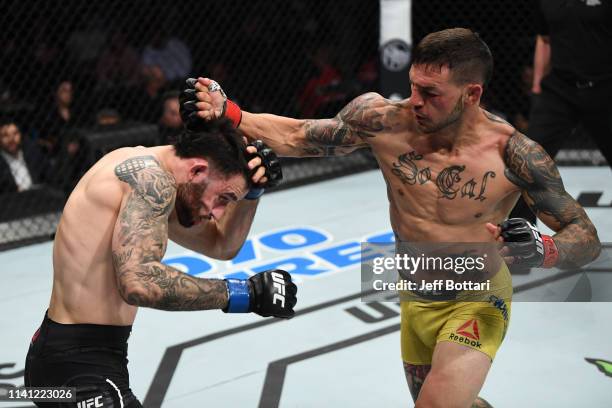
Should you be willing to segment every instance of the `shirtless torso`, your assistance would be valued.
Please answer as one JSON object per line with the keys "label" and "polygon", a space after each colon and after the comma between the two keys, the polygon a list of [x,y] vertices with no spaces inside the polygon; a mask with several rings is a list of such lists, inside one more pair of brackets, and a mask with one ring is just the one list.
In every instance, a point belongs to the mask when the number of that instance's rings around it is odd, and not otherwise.
{"label": "shirtless torso", "polygon": [[229,313],[248,313],[285,318],[293,317],[297,289],[286,270],[261,271],[247,279],[214,279],[192,276],[162,262],[169,238],[185,247],[217,259],[232,259],[241,248],[250,228],[265,180],[277,174],[270,164],[272,159],[263,145],[246,146],[243,138],[230,124],[220,121],[206,130],[182,135],[173,145],[148,148],[139,147],[118,149],[101,158],[81,179],[67,201],[56,234],[53,252],[53,287],[49,308],[31,341],[26,360],[24,379],[27,386],[77,385],[77,402],[99,399],[113,400],[116,406],[135,408],[142,406],[129,387],[127,344],[138,307],[146,307],[172,311],[221,309]]}
{"label": "shirtless torso", "polygon": [[[267,114],[242,113],[240,128],[247,137],[264,141],[280,155],[301,157],[345,155],[359,148],[371,148],[386,182],[391,224],[397,240],[415,242],[495,243],[504,241],[500,224],[505,220],[521,194],[539,219],[557,233],[549,240],[558,252],[557,267],[581,266],[597,257],[600,247],[595,228],[578,203],[566,192],[555,164],[540,146],[515,130],[511,125],[480,107],[484,79],[468,75],[477,65],[457,69],[465,78],[458,80],[444,62],[413,66],[411,70],[412,96],[402,101],[390,101],[375,93],[368,93],[355,98],[332,119],[299,120]],[[418,406],[489,406],[476,395],[483,384],[492,360],[504,337],[508,324],[510,312],[509,298],[487,297],[484,302],[422,304],[418,302],[402,302],[402,357],[411,393]],[[208,120],[221,115],[224,98],[209,78],[199,78],[194,85],[198,102],[198,118]],[[439,34],[441,43],[455,35],[480,50],[487,48],[469,30],[455,29]],[[531,227],[524,223],[523,237],[533,240]],[[514,260],[504,248],[500,253],[508,263]],[[509,280],[508,269],[500,261],[502,274]],[[527,252],[539,252],[535,240]],[[431,54],[444,61],[443,55],[436,49]],[[456,53],[457,44],[451,41],[449,47]],[[470,338],[465,337],[466,330],[471,330]],[[471,60],[460,62],[468,66]]]}
{"label": "shirtless torso", "polygon": [[[120,291],[112,254],[113,236],[123,202],[132,187],[119,179],[116,173],[117,166],[134,159],[146,158],[150,166],[158,166],[158,171],[169,174],[178,167],[172,146],[160,146],[151,148],[140,147],[119,149],[108,154],[99,161],[84,175],[71,194],[66,204],[56,233],[53,252],[53,289],[48,314],[53,321],[66,324],[77,323],[90,323],[123,326],[132,325],[138,308],[126,302]],[[227,202],[229,216],[219,220],[204,220],[189,228],[180,226],[174,206],[167,219],[167,236],[159,243],[162,251],[156,256],[164,256],[167,237],[186,247],[217,258],[226,259],[233,255],[223,253],[222,249],[236,252],[247,235],[257,203],[243,201],[238,204]],[[223,229],[231,229],[233,234],[220,234]]]}

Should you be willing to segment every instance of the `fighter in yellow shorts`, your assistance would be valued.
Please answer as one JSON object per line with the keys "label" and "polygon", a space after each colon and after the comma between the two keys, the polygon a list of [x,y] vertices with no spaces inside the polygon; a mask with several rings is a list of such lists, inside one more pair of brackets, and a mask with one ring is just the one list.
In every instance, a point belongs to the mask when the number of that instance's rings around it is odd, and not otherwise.
{"label": "fighter in yellow shorts", "polygon": [[[388,100],[375,93],[368,93],[355,98],[333,118],[321,120],[299,120],[267,114],[254,114],[243,111],[226,97],[217,83],[207,78],[188,80],[188,87],[182,95],[181,112],[187,126],[222,116],[228,117],[250,139],[261,139],[281,156],[330,156],[347,154],[359,148],[370,148],[377,160],[387,186],[391,224],[398,240],[410,242],[505,242],[501,253],[507,263],[517,261],[536,266],[573,267],[586,264],[598,256],[600,245],[595,228],[579,204],[566,192],[554,162],[539,145],[517,131],[509,124],[480,107],[481,96],[492,74],[492,56],[486,44],[472,30],[457,28],[429,34],[413,49],[410,73],[412,97],[399,101]],[[483,303],[403,303],[402,310],[405,373],[417,407],[457,407],[486,406],[484,401],[477,397],[508,325],[510,306],[508,299],[493,298]],[[544,236],[523,219],[505,220],[521,194],[539,218],[557,233],[552,237]]]}
{"label": "fighter in yellow shorts", "polygon": [[491,280],[490,290],[477,291],[474,299],[470,299],[460,293],[456,295],[455,299],[443,301],[419,301],[415,299],[404,299],[401,303],[401,347],[403,363],[408,366],[431,366],[435,347],[440,342],[451,342],[466,346],[486,354],[492,361],[505,336],[510,320],[512,288],[511,278],[507,265],[503,264]]}

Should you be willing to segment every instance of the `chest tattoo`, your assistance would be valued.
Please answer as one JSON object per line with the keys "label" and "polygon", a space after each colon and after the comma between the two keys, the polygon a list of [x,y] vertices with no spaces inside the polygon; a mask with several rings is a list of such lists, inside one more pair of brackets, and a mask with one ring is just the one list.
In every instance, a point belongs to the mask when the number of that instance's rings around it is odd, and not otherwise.
{"label": "chest tattoo", "polygon": [[[483,201],[487,198],[485,194],[488,180],[497,176],[494,171],[486,171],[478,181],[473,177],[468,180],[463,180],[461,175],[466,169],[466,165],[452,165],[441,170],[435,180],[435,184],[438,190],[438,198],[452,200],[456,198],[462,198]],[[418,154],[414,151],[399,155],[397,161],[392,163],[392,172],[403,184],[412,185],[422,185],[432,180],[431,171],[429,167],[418,166],[418,162],[423,159],[422,155]]]}

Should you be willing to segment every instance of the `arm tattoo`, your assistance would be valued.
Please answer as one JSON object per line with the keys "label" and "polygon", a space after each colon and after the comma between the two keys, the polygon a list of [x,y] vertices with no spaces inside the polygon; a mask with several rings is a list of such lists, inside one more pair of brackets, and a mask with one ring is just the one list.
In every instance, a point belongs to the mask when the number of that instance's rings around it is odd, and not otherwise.
{"label": "arm tattoo", "polygon": [[119,289],[122,295],[130,304],[166,310],[196,310],[222,308],[227,304],[227,286],[224,280],[201,279],[190,276],[176,269],[160,263],[166,249],[168,234],[168,217],[174,206],[176,183],[173,177],[161,168],[154,156],[141,156],[128,159],[115,167],[115,174],[120,180],[130,185],[131,190],[118,217],[113,244],[112,256]]}
{"label": "arm tattoo", "polygon": [[553,161],[541,146],[517,131],[508,140],[504,160],[506,164],[505,174],[508,179],[522,189],[524,199],[536,216],[558,233],[553,236],[559,251],[559,268],[572,268],[579,267],[595,259],[599,254],[601,247],[595,228],[582,207],[566,192],[558,170]]}
{"label": "arm tattoo", "polygon": [[374,138],[378,132],[390,129],[397,120],[399,105],[385,100],[375,93],[367,93],[356,98],[341,110],[333,119],[315,120],[309,120],[305,122],[305,145],[301,147],[303,152],[309,155],[326,156],[347,153],[358,147],[365,147],[369,138]]}

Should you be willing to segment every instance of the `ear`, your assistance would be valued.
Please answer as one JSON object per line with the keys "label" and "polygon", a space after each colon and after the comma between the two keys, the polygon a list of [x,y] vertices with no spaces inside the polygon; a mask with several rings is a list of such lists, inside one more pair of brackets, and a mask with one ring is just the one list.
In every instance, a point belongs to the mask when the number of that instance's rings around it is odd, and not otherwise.
{"label": "ear", "polygon": [[209,164],[206,159],[194,159],[189,168],[189,182],[199,182],[208,177],[210,172],[210,168]]}
{"label": "ear", "polygon": [[468,84],[467,87],[466,102],[472,105],[474,105],[478,106],[483,93],[483,86],[480,84]]}

